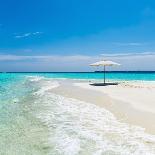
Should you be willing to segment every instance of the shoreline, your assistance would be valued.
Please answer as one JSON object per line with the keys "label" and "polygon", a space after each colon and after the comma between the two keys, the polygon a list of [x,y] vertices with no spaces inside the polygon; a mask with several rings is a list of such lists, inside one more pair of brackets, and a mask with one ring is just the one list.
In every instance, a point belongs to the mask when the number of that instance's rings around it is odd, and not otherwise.
{"label": "shoreline", "polygon": [[[106,87],[102,86],[96,87],[88,85],[91,83],[85,81],[73,80],[68,79],[66,80],[59,80],[60,86],[51,90],[54,93],[64,96],[64,97],[73,98],[83,101],[91,103],[103,108],[104,108],[111,112],[119,121],[133,125],[139,126],[143,128],[144,128],[147,133],[155,134],[155,123],[154,119],[155,117],[155,113],[150,111],[138,108],[136,108],[132,105],[135,104],[124,100],[120,98],[112,97],[111,92],[105,93],[103,89],[104,88]],[[142,89],[140,83],[139,83],[135,83],[138,84],[138,88],[135,85],[132,89]],[[125,83],[125,88],[123,88],[123,90],[127,88],[130,83],[131,82],[126,82],[128,83]],[[146,82],[145,84],[150,88],[151,83],[150,82]],[[107,89],[112,90],[113,86],[112,88],[108,86]],[[141,84],[144,86],[144,81]],[[152,90],[154,91],[154,84]],[[115,87],[118,88],[119,85]],[[146,84],[149,83],[150,85]],[[128,97],[131,98],[131,97],[132,96]],[[150,109],[152,108],[151,106]]]}

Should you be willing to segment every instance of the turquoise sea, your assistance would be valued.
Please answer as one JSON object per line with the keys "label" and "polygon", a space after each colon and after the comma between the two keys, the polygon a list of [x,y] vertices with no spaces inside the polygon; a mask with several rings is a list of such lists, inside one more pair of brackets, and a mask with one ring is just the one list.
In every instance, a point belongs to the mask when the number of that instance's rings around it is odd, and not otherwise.
{"label": "turquoise sea", "polygon": [[[0,155],[131,155],[151,155],[155,154],[155,136],[147,134],[142,128],[119,122],[110,112],[105,109],[102,109],[92,104],[77,100],[64,97],[60,95],[51,93],[49,90],[59,86],[59,82],[56,78],[83,79],[87,80],[92,79],[103,79],[103,73],[0,73]],[[106,77],[111,80],[140,80],[155,81],[155,72],[145,73],[146,72],[136,73],[121,73],[107,73]]]}
{"label": "turquoise sea", "polygon": [[[28,76],[42,76],[52,78],[60,78],[77,79],[103,79],[104,75],[103,74],[105,73],[101,72],[97,73],[98,72],[69,72],[65,73],[61,72],[55,73],[57,72],[52,73],[53,72],[49,73],[1,73],[1,76],[21,77]],[[119,71],[121,72],[110,72],[106,73],[106,78],[110,80],[140,80],[151,81],[155,81],[155,71],[139,71],[127,72],[123,72]]]}

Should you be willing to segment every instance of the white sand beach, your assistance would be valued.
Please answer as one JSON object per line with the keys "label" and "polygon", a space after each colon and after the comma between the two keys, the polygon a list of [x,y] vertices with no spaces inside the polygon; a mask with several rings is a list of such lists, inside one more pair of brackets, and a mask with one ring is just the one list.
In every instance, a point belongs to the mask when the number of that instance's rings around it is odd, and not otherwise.
{"label": "white sand beach", "polygon": [[155,82],[125,82],[117,85],[99,86],[94,86],[89,84],[91,83],[75,83],[74,85],[79,87],[84,88],[95,90],[102,92],[115,99],[117,99],[128,103],[138,110],[146,111],[148,112],[155,113]]}
{"label": "white sand beach", "polygon": [[129,123],[131,124],[140,126],[146,129],[146,131],[150,133],[155,134],[155,82],[145,82],[135,81],[121,82],[117,85],[98,86],[92,85],[90,85],[94,83],[93,82],[89,82],[72,80],[61,80],[59,81],[60,85],[59,87],[52,90],[55,93],[63,95],[63,96],[77,99],[95,104],[101,107],[103,107],[113,113],[120,121]]}

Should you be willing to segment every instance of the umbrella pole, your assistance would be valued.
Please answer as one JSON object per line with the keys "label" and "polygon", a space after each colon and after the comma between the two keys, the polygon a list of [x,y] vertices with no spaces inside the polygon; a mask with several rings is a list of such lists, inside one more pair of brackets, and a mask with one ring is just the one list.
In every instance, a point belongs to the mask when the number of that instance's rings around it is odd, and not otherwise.
{"label": "umbrella pole", "polygon": [[105,83],[105,65],[104,67],[104,85]]}

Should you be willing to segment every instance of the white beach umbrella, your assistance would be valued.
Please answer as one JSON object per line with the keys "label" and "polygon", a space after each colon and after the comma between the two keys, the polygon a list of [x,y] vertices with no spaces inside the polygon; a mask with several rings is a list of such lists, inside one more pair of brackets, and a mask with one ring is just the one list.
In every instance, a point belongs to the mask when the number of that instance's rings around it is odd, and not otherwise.
{"label": "white beach umbrella", "polygon": [[104,60],[103,61],[99,61],[95,63],[89,65],[92,66],[104,66],[104,85],[105,83],[105,67],[108,66],[119,66],[120,64],[112,61]]}

